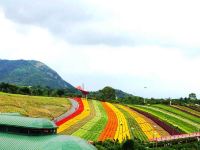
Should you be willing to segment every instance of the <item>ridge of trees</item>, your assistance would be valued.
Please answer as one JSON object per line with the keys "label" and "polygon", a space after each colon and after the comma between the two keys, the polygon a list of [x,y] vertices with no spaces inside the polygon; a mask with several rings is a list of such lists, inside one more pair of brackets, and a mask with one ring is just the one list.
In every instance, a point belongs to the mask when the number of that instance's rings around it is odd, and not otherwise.
{"label": "ridge of trees", "polygon": [[[198,107],[194,105],[200,105],[200,100],[196,99],[196,94],[194,93],[189,94],[189,96],[184,98],[174,99],[169,98],[167,99],[145,98],[138,96],[131,95],[121,91],[108,86],[107,86],[102,89],[98,91],[94,92],[90,92],[88,96],[89,99],[93,99],[97,100],[126,104],[139,104],[137,105],[144,104],[160,104],[160,103],[169,105],[171,101],[172,104],[185,105],[192,104],[193,107]],[[62,97],[82,97],[81,92],[75,89],[66,88],[64,89],[53,89],[49,87],[33,86],[19,86],[7,83],[2,82],[1,84],[0,82],[0,91],[3,92],[17,94],[29,95],[36,96],[41,96]]]}
{"label": "ridge of trees", "polygon": [[169,105],[171,100],[172,104],[184,105],[187,104],[200,104],[200,100],[198,100],[195,93],[193,93],[189,94],[189,96],[184,98],[174,99],[169,98],[165,99],[161,98],[145,98],[138,96],[136,96],[129,94],[126,93],[108,86],[106,86],[101,90],[94,92],[90,92],[90,95],[89,93],[88,98],[93,99],[104,101],[119,103],[126,104],[160,104],[160,103]]}
{"label": "ridge of trees", "polygon": [[19,86],[7,83],[2,82],[1,84],[0,82],[0,91],[2,92],[16,94],[28,95],[37,96],[45,96],[58,97],[62,97],[66,96],[71,97],[81,96],[81,94],[78,90],[76,91],[73,89],[66,89],[68,88],[62,89],[53,89],[49,87],[33,86]]}

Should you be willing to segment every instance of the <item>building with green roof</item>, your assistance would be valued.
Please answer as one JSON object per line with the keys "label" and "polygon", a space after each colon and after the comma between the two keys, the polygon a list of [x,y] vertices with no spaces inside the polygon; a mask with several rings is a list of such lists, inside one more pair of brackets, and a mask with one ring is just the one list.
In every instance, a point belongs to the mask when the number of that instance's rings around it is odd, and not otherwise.
{"label": "building with green roof", "polygon": [[34,135],[41,135],[52,134],[56,134],[57,130],[57,126],[51,121],[47,119],[41,118],[32,118],[19,115],[15,114],[0,114],[0,132],[13,133],[23,134]]}
{"label": "building with green roof", "polygon": [[58,135],[56,134],[57,126],[51,121],[47,119],[39,118],[32,118],[26,117],[16,114],[0,114],[0,150],[83,150],[90,150],[97,149],[92,145],[90,144],[86,141],[77,137],[72,136]]}

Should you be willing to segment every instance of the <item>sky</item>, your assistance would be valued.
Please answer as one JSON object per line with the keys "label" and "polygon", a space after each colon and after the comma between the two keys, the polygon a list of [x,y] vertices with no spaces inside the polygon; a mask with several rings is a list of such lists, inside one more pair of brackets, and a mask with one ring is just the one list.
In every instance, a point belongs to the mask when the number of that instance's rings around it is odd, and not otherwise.
{"label": "sky", "polygon": [[106,86],[110,86],[138,96],[161,98],[173,98],[188,97],[189,93],[194,92],[199,96],[200,92],[200,24],[199,16],[200,12],[199,5],[200,7],[200,0],[169,0],[165,1],[157,0],[75,0],[44,0],[40,1],[30,0],[0,0],[0,59],[15,59],[38,60],[46,64],[60,74],[63,79],[75,86],[84,84],[86,89],[92,91],[98,90]]}

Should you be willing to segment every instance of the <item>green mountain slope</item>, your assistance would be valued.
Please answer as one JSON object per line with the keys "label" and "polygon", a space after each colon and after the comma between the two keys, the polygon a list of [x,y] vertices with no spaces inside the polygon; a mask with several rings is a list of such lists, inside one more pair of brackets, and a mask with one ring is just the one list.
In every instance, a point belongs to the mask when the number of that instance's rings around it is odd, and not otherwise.
{"label": "green mountain slope", "polygon": [[4,82],[18,85],[25,86],[47,86],[53,88],[74,88],[73,86],[66,82],[53,70],[41,62],[33,60],[0,60],[0,82]]}
{"label": "green mountain slope", "polygon": [[96,91],[91,91],[88,96],[90,98],[98,99],[102,99],[115,100],[117,98],[123,98],[121,99],[128,97],[134,97],[134,95],[127,93],[117,89],[115,89],[109,86],[104,87],[103,89]]}

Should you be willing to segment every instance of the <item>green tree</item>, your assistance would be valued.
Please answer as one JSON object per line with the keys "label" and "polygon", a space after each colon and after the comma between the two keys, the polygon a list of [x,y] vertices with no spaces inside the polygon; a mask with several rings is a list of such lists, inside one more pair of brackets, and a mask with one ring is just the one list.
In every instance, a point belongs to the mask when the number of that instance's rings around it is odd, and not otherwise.
{"label": "green tree", "polygon": [[135,144],[133,140],[126,140],[122,145],[122,150],[133,150],[135,146]]}
{"label": "green tree", "polygon": [[114,89],[111,87],[108,86],[106,87],[101,90],[100,91],[101,99],[106,100],[115,100],[116,98],[115,89]]}
{"label": "green tree", "polygon": [[189,99],[192,100],[197,100],[196,94],[194,93],[190,93],[189,95]]}
{"label": "green tree", "polygon": [[20,86],[19,91],[20,94],[31,95],[31,91],[29,87],[21,87]]}
{"label": "green tree", "polygon": [[65,92],[63,89],[58,89],[57,91],[57,95],[61,97],[62,96],[64,96]]}

